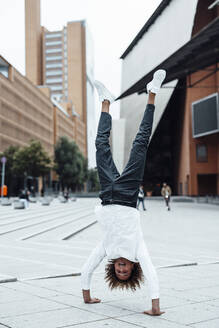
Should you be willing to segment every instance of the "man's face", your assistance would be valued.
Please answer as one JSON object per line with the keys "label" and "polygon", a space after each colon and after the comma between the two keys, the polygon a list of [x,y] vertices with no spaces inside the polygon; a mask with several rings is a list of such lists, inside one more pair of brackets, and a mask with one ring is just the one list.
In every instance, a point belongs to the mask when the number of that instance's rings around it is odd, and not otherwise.
{"label": "man's face", "polygon": [[134,268],[134,263],[124,258],[120,258],[116,259],[114,264],[115,270],[116,275],[118,279],[123,280],[127,280],[130,276],[132,272],[133,266]]}

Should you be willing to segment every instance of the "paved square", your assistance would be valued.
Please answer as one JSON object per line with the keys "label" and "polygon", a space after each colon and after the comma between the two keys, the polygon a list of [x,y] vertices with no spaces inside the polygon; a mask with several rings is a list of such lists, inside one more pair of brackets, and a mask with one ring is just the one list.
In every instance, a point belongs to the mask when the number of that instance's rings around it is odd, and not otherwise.
{"label": "paved square", "polygon": [[16,211],[9,207],[0,206],[0,327],[19,328],[39,328],[84,327],[89,328],[116,327],[177,328],[183,327],[204,328],[219,328],[219,207],[214,205],[173,202],[171,211],[167,212],[162,201],[154,200],[146,201],[147,212],[141,212],[141,220],[144,237],[150,252],[153,261],[157,269],[161,288],[161,306],[165,313],[162,317],[153,317],[145,316],[142,312],[150,307],[150,300],[148,294],[147,283],[139,290],[134,293],[125,291],[110,291],[104,281],[104,268],[106,260],[97,268],[93,277],[91,293],[102,300],[101,304],[85,305],[81,297],[80,278],[80,270],[84,262],[103,234],[94,216],[94,206],[99,203],[99,199],[79,199],[75,202],[63,204],[56,199],[46,208],[39,203],[30,204],[30,209]]}

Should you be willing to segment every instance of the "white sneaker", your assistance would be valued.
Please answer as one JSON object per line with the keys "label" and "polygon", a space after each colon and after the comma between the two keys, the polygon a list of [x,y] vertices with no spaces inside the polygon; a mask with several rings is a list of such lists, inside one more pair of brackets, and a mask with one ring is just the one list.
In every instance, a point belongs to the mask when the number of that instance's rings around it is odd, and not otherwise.
{"label": "white sneaker", "polygon": [[166,71],[162,69],[160,69],[155,72],[153,76],[153,80],[147,84],[147,90],[148,94],[150,92],[157,94],[166,76]]}
{"label": "white sneaker", "polygon": [[102,101],[107,100],[111,103],[113,103],[115,101],[116,97],[112,94],[111,93],[100,81],[95,80],[94,83],[94,85],[98,93],[100,102],[104,102]]}

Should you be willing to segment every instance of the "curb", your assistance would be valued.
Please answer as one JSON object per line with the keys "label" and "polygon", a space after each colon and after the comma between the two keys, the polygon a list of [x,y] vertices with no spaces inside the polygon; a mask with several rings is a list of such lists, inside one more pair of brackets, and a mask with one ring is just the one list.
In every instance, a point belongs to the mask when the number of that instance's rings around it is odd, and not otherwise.
{"label": "curb", "polygon": [[6,278],[1,279],[0,277],[0,284],[12,282],[16,282],[17,280],[18,279],[14,277],[10,278],[4,277]]}
{"label": "curb", "polygon": [[78,230],[77,230],[72,233],[68,235],[61,239],[63,240],[67,240],[76,235],[82,231],[97,223],[97,220],[94,221],[83,227]]}
{"label": "curb", "polygon": [[58,275],[46,276],[38,277],[34,277],[25,279],[21,279],[20,281],[25,282],[25,281],[40,280],[49,279],[62,278],[74,276],[81,276],[81,273],[79,272],[77,273],[62,274]]}
{"label": "curb", "polygon": [[194,263],[187,263],[177,264],[162,266],[158,266],[157,269],[163,269],[168,268],[166,269],[171,268],[183,267],[190,266],[196,266],[199,264],[196,262],[192,262]]}

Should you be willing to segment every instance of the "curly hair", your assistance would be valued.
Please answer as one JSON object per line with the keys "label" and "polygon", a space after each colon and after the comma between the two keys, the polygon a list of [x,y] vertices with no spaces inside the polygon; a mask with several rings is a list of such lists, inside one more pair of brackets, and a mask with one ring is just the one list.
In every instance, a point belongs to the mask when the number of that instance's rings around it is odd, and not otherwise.
{"label": "curly hair", "polygon": [[105,280],[108,284],[110,289],[112,290],[117,288],[122,289],[130,289],[134,292],[136,288],[140,288],[140,284],[144,282],[144,278],[143,273],[141,267],[139,263],[134,263],[134,264],[131,275],[130,276],[127,280],[121,280],[116,276],[114,263],[115,265],[115,260],[110,260],[108,264],[106,265],[105,270]]}

